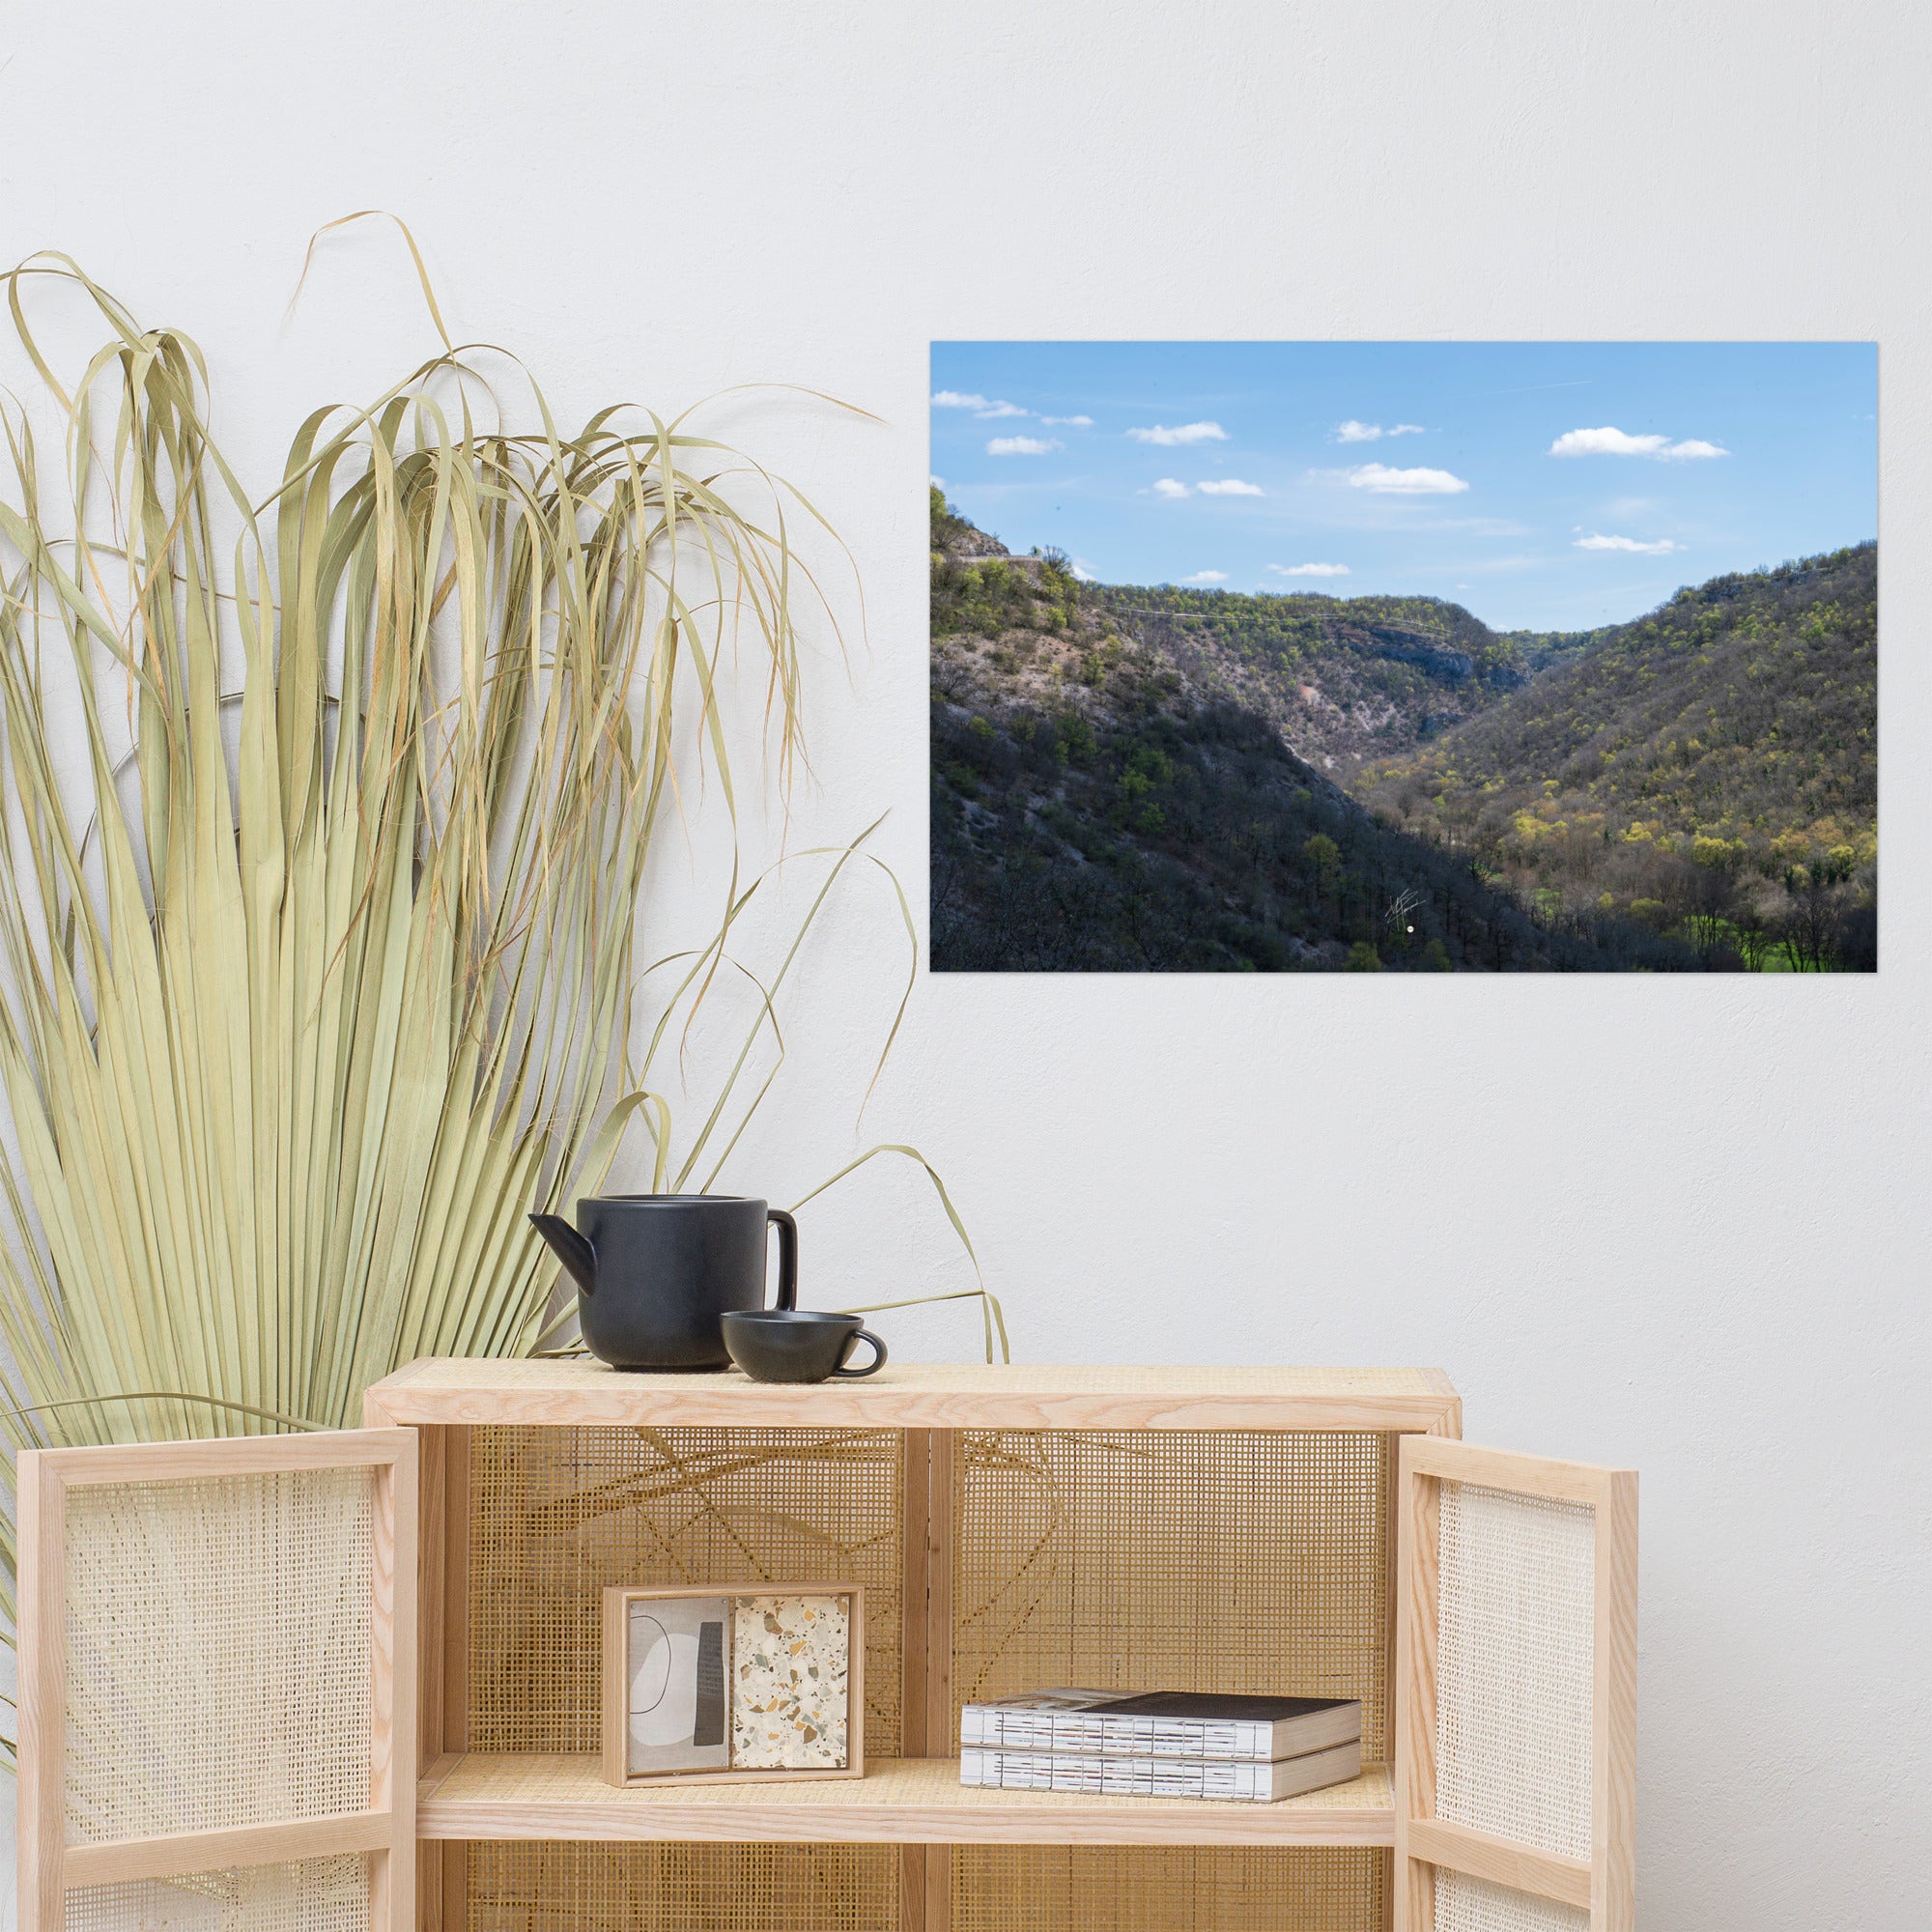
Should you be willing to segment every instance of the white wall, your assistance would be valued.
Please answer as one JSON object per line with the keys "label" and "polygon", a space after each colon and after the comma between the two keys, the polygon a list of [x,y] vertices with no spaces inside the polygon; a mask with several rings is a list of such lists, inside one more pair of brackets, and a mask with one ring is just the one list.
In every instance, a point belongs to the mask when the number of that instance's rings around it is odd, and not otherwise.
{"label": "white wall", "polygon": [[[1926,320],[1927,25],[1908,5],[1355,1],[1185,7],[1122,0],[932,9],[870,0],[782,6],[222,5],[74,0],[14,14],[0,57],[0,256],[62,246],[138,308],[198,335],[214,362],[229,442],[260,477],[312,401],[365,395],[432,345],[397,248],[371,228],[335,242],[292,325],[282,316],[309,231],[355,208],[394,209],[422,238],[455,328],[519,349],[570,412],[626,394],[675,407],[731,381],[782,378],[844,395],[888,418],[874,429],[764,396],[729,405],[720,423],[806,486],[855,546],[868,590],[871,644],[848,687],[827,659],[811,690],[820,793],[802,807],[802,833],[844,835],[890,806],[879,843],[919,899],[924,880],[923,383],[928,337],[1878,337],[1884,348],[1886,926],[1877,980],[923,980],[866,1134],[918,1141],[953,1182],[1025,1355],[1041,1360],[1439,1362],[1463,1389],[1472,1438],[1639,1465],[1644,1484],[1641,1884],[1645,1926],[1713,1932],[1917,1931],[1932,1859],[1932,1525],[1926,1293],[1927,629],[1932,349]],[[852,1106],[892,994],[890,902],[855,894],[839,907],[800,990],[798,1078],[733,1179],[787,1200],[854,1147]],[[960,1284],[915,1177],[880,1174],[810,1214],[807,1262],[826,1301]],[[897,1320],[908,1352],[968,1353],[977,1333],[958,1309]]]}

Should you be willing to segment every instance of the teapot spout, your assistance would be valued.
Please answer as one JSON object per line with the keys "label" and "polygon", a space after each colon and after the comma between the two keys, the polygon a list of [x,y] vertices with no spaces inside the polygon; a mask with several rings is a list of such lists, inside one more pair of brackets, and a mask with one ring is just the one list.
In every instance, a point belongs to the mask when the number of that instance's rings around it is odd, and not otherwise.
{"label": "teapot spout", "polygon": [[550,1213],[530,1213],[527,1218],[587,1297],[594,1293],[596,1256],[594,1246],[563,1218]]}

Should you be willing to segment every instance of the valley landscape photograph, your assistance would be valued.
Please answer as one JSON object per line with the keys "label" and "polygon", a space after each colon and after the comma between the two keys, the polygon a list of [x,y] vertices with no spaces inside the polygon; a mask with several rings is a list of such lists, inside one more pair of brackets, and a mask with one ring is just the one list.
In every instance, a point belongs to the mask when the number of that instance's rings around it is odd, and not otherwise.
{"label": "valley landscape photograph", "polygon": [[931,966],[960,972],[1874,972],[1877,968],[1877,356],[1873,343],[952,343],[932,345],[930,525]]}

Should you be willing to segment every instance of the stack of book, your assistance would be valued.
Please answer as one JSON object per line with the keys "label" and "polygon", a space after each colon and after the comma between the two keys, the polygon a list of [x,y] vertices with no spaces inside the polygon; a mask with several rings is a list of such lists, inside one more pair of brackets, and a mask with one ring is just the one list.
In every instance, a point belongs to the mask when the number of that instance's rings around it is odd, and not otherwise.
{"label": "stack of book", "polygon": [[961,1782],[980,1787],[1268,1803],[1356,1777],[1360,1771],[1361,1706],[1358,1700],[1172,1692],[1128,1695],[1093,1690],[1059,1689],[964,1705],[962,1713]]}

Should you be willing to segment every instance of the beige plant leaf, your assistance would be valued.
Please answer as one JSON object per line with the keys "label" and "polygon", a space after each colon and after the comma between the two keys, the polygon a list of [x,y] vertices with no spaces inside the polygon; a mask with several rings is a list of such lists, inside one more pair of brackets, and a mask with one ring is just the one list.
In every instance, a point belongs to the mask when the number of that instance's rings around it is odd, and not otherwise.
{"label": "beige plant leaf", "polygon": [[[719,665],[749,646],[765,689],[764,746],[782,779],[801,758],[797,601],[832,614],[785,537],[788,487],[739,464],[767,505],[755,514],[720,486],[732,453],[674,421],[607,410],[567,434],[530,383],[534,435],[478,427],[499,355],[451,346],[412,238],[409,244],[445,349],[368,408],[319,410],[300,427],[274,494],[254,502],[212,440],[206,364],[185,335],[146,328],[65,256],[36,256],[5,278],[12,325],[65,430],[58,464],[43,463],[27,411],[1,407],[14,485],[0,499],[0,1085],[19,1153],[0,1167],[8,1226],[0,1250],[1,1426],[11,1446],[356,1423],[364,1386],[419,1353],[528,1353],[542,1343],[556,1268],[524,1216],[600,1183],[627,1122],[641,1112],[655,1140],[658,1184],[712,1177],[771,1083],[756,1056],[783,1046],[769,988],[732,956],[736,866],[722,925],[680,990],[685,1015],[724,973],[760,987],[757,1015],[688,1150],[672,1153],[670,1110],[627,1065],[638,910],[654,843],[674,821],[685,747],[736,818]],[[91,298],[109,338],[76,384],[61,384],[29,321],[32,292],[52,277]],[[14,1529],[0,1528],[5,1619],[13,1624]],[[82,769],[56,768],[53,746],[78,744]]]}

